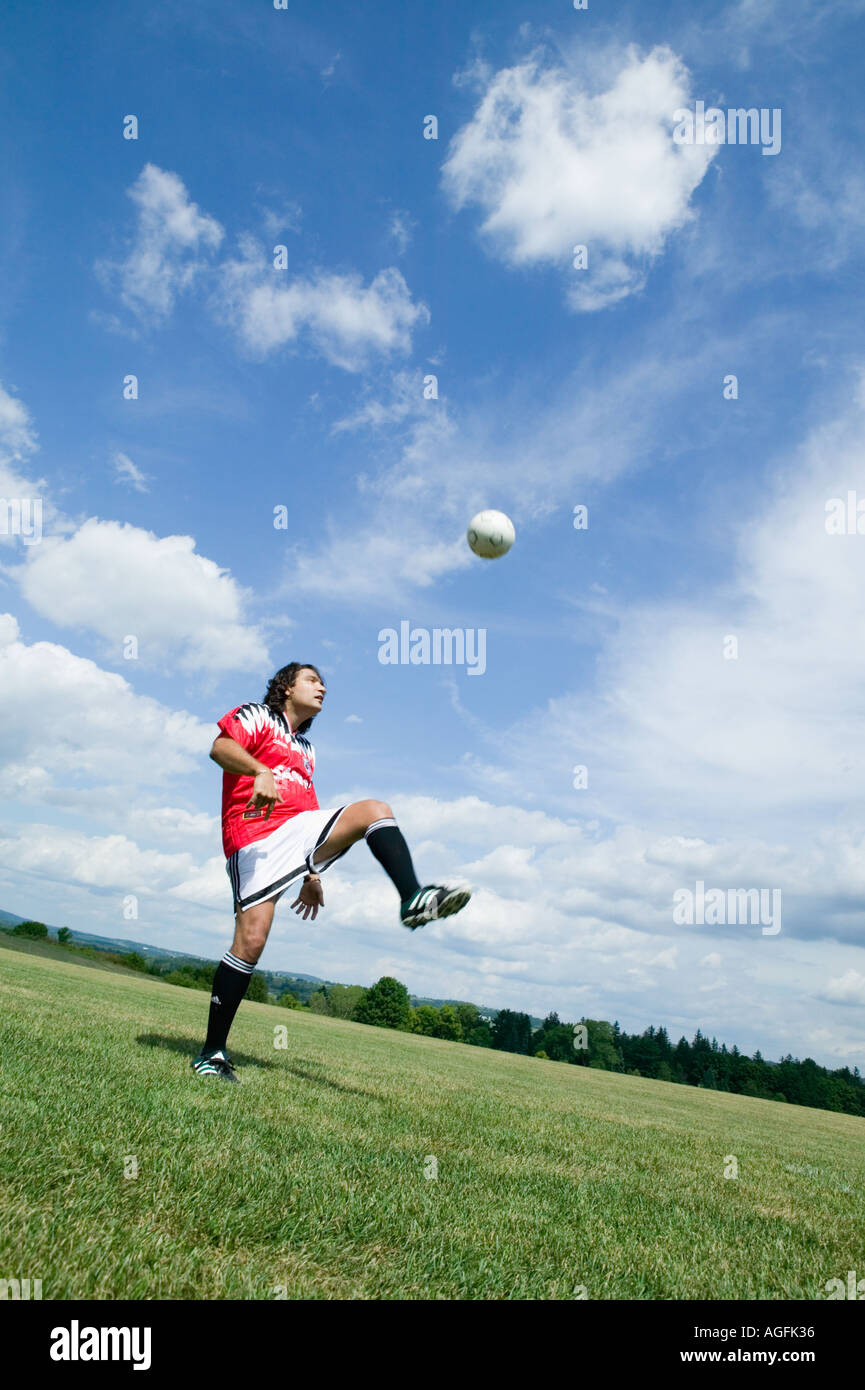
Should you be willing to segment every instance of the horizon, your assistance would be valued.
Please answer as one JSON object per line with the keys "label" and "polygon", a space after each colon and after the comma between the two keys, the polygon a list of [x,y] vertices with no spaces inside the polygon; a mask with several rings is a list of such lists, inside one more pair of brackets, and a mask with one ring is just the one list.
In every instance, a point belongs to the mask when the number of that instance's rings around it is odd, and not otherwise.
{"label": "horizon", "polygon": [[[362,843],[324,875],[325,909],[313,923],[280,906],[260,968],[363,980],[411,978],[424,998],[488,998],[490,1009],[618,1020],[626,1032],[725,1033],[743,1050],[865,1069],[865,836],[861,632],[865,617],[865,352],[861,346],[865,181],[858,172],[865,99],[858,73],[865,0],[731,0],[702,15],[682,0],[605,7],[503,0],[487,13],[440,0],[433,15],[386,0],[372,11],[341,0],[311,15],[213,0],[135,7],[9,3],[3,37],[4,211],[0,224],[0,695],[3,705],[0,895],[79,930],[218,960],[232,939],[233,911],[220,840],[220,777],[207,755],[221,715],[263,696],[270,674],[297,655],[319,666],[329,694],[310,731],[321,808],[370,797],[390,802],[424,884],[468,879],[475,895],[459,915],[406,933],[394,890]],[[468,520],[487,507],[511,517],[517,537],[507,556],[483,561],[465,543]],[[760,116],[726,123],[723,142],[706,131],[712,110]]]}

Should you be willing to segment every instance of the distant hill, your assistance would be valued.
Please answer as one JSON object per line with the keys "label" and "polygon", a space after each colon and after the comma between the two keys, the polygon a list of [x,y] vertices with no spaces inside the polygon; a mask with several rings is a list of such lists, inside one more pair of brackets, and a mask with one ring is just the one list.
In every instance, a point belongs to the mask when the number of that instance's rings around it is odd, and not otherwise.
{"label": "distant hill", "polygon": [[0,925],[9,925],[14,926],[28,919],[16,915],[2,910],[0,910]]}
{"label": "distant hill", "polygon": [[[216,965],[215,961],[193,955],[123,938],[110,938],[70,929],[72,943],[101,951],[120,952],[135,951],[146,958],[173,962],[176,968],[181,968],[183,963],[199,965],[211,964]],[[313,992],[308,985],[331,987],[338,982],[303,973],[261,970],[272,992],[279,993],[288,988],[305,1002]],[[409,994],[412,1007],[426,1004],[439,1008],[445,1003],[453,1005],[467,1001],[452,999],[437,999]],[[0,909],[0,925],[14,926],[28,919]],[[477,1005],[479,1014],[493,1022],[500,1010],[486,1006]],[[542,1019],[531,1017],[532,1029],[541,1027]],[[47,923],[50,936],[56,938],[59,929]],[[292,987],[296,981],[307,987],[298,991]]]}

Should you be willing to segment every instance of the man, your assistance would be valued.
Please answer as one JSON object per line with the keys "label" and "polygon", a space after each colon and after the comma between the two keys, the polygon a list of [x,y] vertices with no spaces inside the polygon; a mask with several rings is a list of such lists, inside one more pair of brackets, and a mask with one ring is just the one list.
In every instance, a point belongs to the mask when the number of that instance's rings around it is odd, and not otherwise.
{"label": "man", "polygon": [[270,682],[263,702],[240,705],[218,721],[219,732],[209,755],[223,770],[222,823],[224,848],[235,907],[235,932],[232,946],[220,962],[214,976],[207,1036],[201,1054],[191,1063],[196,1075],[238,1081],[226,1050],[228,1032],[268,937],[277,901],[302,879],[292,909],[313,921],[324,901],[320,875],[362,837],[399,892],[401,923],[411,930],[460,911],[471,898],[469,887],[421,886],[414,872],[410,851],[387,803],[370,799],[321,811],[313,786],[315,751],[305,735],[322,706],[326,688],[317,667],[292,662],[279,670]]}

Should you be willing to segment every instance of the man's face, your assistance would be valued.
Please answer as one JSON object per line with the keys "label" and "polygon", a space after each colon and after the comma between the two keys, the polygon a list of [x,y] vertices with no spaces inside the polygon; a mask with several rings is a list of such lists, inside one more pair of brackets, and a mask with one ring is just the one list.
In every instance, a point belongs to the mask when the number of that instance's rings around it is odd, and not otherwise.
{"label": "man's face", "polygon": [[297,713],[305,718],[310,717],[318,713],[321,709],[326,689],[322,680],[311,668],[302,668],[289,692]]}

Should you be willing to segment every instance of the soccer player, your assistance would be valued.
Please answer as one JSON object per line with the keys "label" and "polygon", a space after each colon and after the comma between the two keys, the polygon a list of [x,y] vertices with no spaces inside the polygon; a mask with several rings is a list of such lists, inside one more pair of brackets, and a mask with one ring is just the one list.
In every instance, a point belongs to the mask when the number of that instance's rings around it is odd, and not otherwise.
{"label": "soccer player", "polygon": [[402,924],[411,930],[460,911],[471,898],[468,886],[419,885],[408,847],[387,803],[370,799],[327,810],[320,809],[313,785],[315,754],[306,734],[323,703],[326,688],[316,666],[292,663],[280,669],[270,681],[263,702],[242,704],[218,721],[219,732],[209,755],[223,770],[222,821],[224,848],[235,907],[235,932],[232,945],[217,967],[214,978],[207,1035],[201,1054],[190,1064],[198,1076],[238,1081],[226,1050],[228,1032],[266,942],[278,900],[302,878],[292,909],[313,921],[324,902],[320,875],[363,837],[398,891]]}

